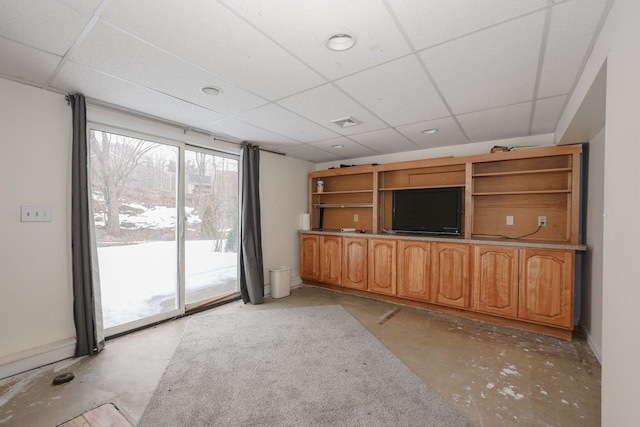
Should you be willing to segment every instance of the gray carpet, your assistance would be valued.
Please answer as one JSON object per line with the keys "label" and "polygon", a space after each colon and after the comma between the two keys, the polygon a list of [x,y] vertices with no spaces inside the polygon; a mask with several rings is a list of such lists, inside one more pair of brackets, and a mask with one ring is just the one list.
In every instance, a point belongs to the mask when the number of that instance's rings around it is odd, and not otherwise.
{"label": "gray carpet", "polygon": [[355,426],[468,426],[466,420],[407,367],[341,306],[321,306],[315,307],[254,311],[226,314],[211,313],[192,318],[166,370],[139,423],[138,427],[248,425],[307,426],[318,425]]}

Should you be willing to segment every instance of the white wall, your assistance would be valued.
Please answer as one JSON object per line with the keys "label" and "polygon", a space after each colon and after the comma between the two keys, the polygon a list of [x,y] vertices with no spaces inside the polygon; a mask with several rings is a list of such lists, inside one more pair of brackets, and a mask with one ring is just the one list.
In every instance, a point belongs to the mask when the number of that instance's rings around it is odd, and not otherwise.
{"label": "white wall", "polygon": [[559,123],[557,138],[566,130],[603,64],[607,61],[606,116],[604,159],[604,195],[602,312],[602,426],[619,426],[636,424],[640,416],[640,406],[637,401],[640,391],[640,341],[636,330],[640,320],[638,305],[640,298],[640,268],[638,244],[640,240],[640,168],[637,163],[640,158],[640,56],[638,52],[640,4],[637,0],[615,0],[578,84]]}
{"label": "white wall", "polygon": [[[14,373],[13,369],[23,370],[72,355],[75,338],[73,319],[70,266],[70,184],[71,110],[63,96],[0,79],[0,182],[2,199],[0,213],[0,378]],[[52,207],[52,221],[41,223],[20,223],[20,205],[44,205]]]}
{"label": "white wall", "polygon": [[583,301],[583,306],[581,323],[586,333],[588,342],[598,360],[602,363],[602,310],[603,234],[604,191],[605,133],[604,127],[589,143],[588,183],[586,215],[586,240],[587,250],[585,256],[582,297]]}
{"label": "white wall", "polygon": [[323,170],[332,167],[338,167],[342,164],[351,164],[360,165],[376,163],[381,164],[422,159],[442,157],[463,156],[489,153],[491,148],[496,145],[512,147],[513,146],[533,146],[554,145],[554,134],[536,135],[535,136],[489,141],[451,146],[440,147],[388,154],[345,160],[317,164],[316,170]]}
{"label": "white wall", "polygon": [[308,174],[315,169],[313,164],[293,158],[261,151],[260,156],[260,190],[263,256],[265,280],[269,284],[269,268],[281,266],[288,266],[292,268],[292,286],[301,283],[299,261],[299,239],[296,231],[300,229],[300,214],[308,212]]}

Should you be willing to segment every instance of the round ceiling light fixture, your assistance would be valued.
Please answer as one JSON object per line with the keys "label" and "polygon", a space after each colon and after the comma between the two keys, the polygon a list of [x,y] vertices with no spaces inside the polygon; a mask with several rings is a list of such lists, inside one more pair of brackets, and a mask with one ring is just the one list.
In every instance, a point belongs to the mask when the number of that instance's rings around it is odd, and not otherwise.
{"label": "round ceiling light fixture", "polygon": [[335,149],[340,149],[344,148],[344,145],[340,144],[337,144],[330,146]]}
{"label": "round ceiling light fixture", "polygon": [[438,129],[436,128],[428,128],[430,129],[425,129],[421,131],[421,133],[429,135],[434,134],[438,132]]}
{"label": "round ceiling light fixture", "polygon": [[355,45],[356,41],[355,37],[345,33],[339,33],[331,36],[326,40],[325,44],[328,49],[335,51],[344,51],[349,49]]}
{"label": "round ceiling light fixture", "polygon": [[211,86],[209,87],[205,87],[201,88],[201,91],[205,94],[212,96],[217,96],[222,94],[223,92],[221,88]]}

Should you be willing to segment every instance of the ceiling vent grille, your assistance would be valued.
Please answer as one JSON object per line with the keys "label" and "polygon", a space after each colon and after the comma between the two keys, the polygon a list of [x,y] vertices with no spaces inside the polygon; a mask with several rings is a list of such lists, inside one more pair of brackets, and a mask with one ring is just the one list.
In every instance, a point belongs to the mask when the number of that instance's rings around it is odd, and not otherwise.
{"label": "ceiling vent grille", "polygon": [[347,117],[345,118],[338,119],[334,120],[331,120],[331,123],[333,123],[342,128],[345,128],[355,126],[359,124],[360,124],[360,122],[351,117]]}

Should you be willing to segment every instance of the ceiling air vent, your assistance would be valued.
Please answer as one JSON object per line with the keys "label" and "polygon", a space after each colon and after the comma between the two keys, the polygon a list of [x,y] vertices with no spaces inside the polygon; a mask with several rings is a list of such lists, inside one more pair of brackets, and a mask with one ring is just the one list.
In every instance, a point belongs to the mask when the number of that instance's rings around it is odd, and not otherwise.
{"label": "ceiling air vent", "polygon": [[359,124],[360,124],[360,122],[351,117],[347,117],[345,118],[338,119],[334,120],[331,120],[331,123],[333,123],[342,128],[345,128],[355,126]]}

